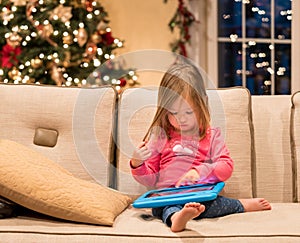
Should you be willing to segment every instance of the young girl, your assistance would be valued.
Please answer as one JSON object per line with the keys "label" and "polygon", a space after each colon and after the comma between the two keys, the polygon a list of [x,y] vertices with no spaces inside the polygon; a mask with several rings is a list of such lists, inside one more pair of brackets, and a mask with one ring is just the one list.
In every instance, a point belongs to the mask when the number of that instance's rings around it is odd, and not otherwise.
{"label": "young girl", "polygon": [[[152,123],[142,143],[134,151],[130,164],[133,177],[140,183],[148,187],[162,188],[193,184],[214,183],[227,180],[231,176],[233,169],[233,162],[218,128],[210,127],[210,116],[207,104],[207,97],[202,77],[197,68],[189,64],[174,64],[166,73],[162,79],[158,93],[158,107]],[[184,205],[175,205],[152,209],[153,215],[159,217],[175,232],[183,231],[186,227],[187,222],[192,219],[209,218],[222,216],[230,214],[252,211],[268,210],[272,208],[268,201],[262,198],[244,199],[239,200],[218,196],[215,200],[199,203],[191,202]]]}

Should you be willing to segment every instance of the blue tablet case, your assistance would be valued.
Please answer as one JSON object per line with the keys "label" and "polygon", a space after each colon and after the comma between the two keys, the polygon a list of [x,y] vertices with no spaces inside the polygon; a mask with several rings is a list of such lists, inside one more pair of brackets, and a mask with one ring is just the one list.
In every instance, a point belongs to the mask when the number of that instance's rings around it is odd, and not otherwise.
{"label": "blue tablet case", "polygon": [[134,201],[132,205],[136,208],[151,208],[160,207],[179,204],[184,204],[190,202],[200,202],[214,200],[223,188],[225,184],[224,182],[219,182],[215,184],[201,184],[186,186],[153,190],[147,192]]}

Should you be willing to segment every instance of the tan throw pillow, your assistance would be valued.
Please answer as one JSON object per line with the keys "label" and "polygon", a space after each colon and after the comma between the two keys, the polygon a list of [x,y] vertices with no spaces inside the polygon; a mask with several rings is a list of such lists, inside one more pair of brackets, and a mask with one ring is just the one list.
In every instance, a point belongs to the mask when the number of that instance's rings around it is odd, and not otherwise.
{"label": "tan throw pillow", "polygon": [[109,188],[77,178],[56,163],[48,159],[44,156],[18,143],[8,140],[0,140],[0,195],[5,197],[23,206],[35,211],[48,215],[59,218],[78,222],[112,226],[115,218],[131,203],[131,199],[127,196],[119,192]]}

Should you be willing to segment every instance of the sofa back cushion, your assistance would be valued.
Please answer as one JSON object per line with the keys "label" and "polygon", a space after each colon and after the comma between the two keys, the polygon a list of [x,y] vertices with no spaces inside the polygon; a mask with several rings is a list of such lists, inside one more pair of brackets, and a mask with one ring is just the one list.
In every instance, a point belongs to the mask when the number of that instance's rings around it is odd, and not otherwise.
{"label": "sofa back cushion", "polygon": [[[251,120],[250,97],[249,93],[246,89],[240,88],[235,88],[231,89],[207,90],[212,119],[212,125],[221,128],[232,157],[235,162],[235,168],[232,177],[226,182],[225,191],[226,195],[232,197],[252,197],[252,183],[251,172],[252,166],[251,162],[252,156],[252,135]],[[117,157],[118,181],[118,190],[131,194],[139,194],[148,190],[135,181],[132,177],[130,172],[129,161],[135,146],[141,142],[153,118],[156,109],[157,95],[157,88],[132,88],[124,91],[121,95],[118,110],[118,153]]]}
{"label": "sofa back cushion", "polygon": [[1,139],[5,139],[12,140],[40,152],[50,159],[61,165],[75,176],[90,181],[96,181],[104,185],[110,185],[109,176],[110,171],[112,154],[111,148],[113,140],[112,136],[114,116],[114,112],[116,100],[116,92],[110,87],[102,87],[93,89],[60,87],[54,86],[18,85],[2,84],[0,87],[0,135]]}
{"label": "sofa back cushion", "polygon": [[293,184],[291,159],[290,138],[290,123],[291,97],[288,95],[275,95],[273,96],[252,96],[252,107],[256,154],[255,185],[256,183],[255,194],[258,197],[263,197],[272,202],[292,202],[292,184]]}
{"label": "sofa back cushion", "polygon": [[300,202],[300,91],[297,91],[292,97],[292,101],[291,122],[291,140],[292,162],[293,176],[294,182],[295,182],[293,186],[294,192],[294,201]]}

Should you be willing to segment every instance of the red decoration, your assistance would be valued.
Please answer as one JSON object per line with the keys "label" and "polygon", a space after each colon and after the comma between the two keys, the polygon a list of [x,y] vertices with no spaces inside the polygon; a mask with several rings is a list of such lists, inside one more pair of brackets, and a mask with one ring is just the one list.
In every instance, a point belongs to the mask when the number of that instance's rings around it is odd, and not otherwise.
{"label": "red decoration", "polygon": [[20,55],[21,51],[21,46],[13,47],[7,43],[6,45],[4,45],[2,50],[1,53],[1,67],[6,68],[11,68],[17,64],[18,62],[17,56]]}
{"label": "red decoration", "polygon": [[90,0],[87,0],[85,1],[86,9],[88,12],[92,12],[93,11],[93,7],[92,2],[94,1]]}
{"label": "red decoration", "polygon": [[88,43],[87,43],[85,52],[84,56],[85,56],[89,59],[87,60],[92,60],[96,54],[97,50],[97,45],[95,43],[91,42],[90,42]]}
{"label": "red decoration", "polygon": [[110,32],[105,32],[105,33],[101,35],[102,39],[105,44],[109,45],[113,44],[114,40],[113,36],[112,38],[112,33]]}
{"label": "red decoration", "polygon": [[120,87],[124,87],[127,83],[126,79],[125,78],[121,78],[119,79],[120,83]]}

